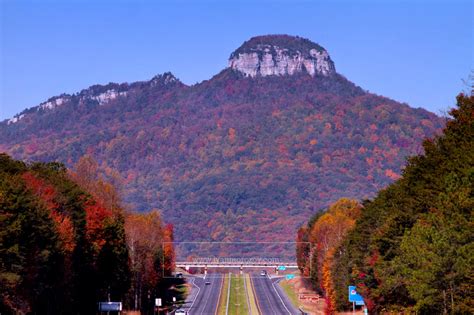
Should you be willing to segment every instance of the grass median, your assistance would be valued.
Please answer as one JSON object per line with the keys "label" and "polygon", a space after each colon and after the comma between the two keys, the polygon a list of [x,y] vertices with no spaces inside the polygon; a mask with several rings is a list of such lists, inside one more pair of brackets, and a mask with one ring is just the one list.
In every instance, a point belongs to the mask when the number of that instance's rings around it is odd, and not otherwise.
{"label": "grass median", "polygon": [[230,296],[229,300],[228,315],[237,315],[248,314],[249,312],[248,308],[247,297],[244,280],[243,276],[237,275],[232,275],[231,280]]}

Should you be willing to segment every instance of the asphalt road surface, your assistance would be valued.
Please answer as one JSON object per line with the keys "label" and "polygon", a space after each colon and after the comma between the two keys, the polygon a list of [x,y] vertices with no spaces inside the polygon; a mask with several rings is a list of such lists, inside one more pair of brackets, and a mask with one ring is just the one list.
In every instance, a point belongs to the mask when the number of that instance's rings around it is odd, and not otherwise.
{"label": "asphalt road surface", "polygon": [[[209,315],[213,315],[216,313],[219,301],[220,294],[223,283],[223,279],[224,275],[220,274],[208,274],[205,279],[202,277],[193,277],[187,279],[192,283],[193,287],[192,292],[185,304],[182,308],[187,311],[192,315],[204,314]],[[207,286],[206,282],[211,282]]]}
{"label": "asphalt road surface", "polygon": [[277,278],[271,279],[267,276],[261,276],[253,273],[251,276],[256,296],[257,304],[262,314],[269,315],[301,314],[291,303],[278,284],[281,278]]}

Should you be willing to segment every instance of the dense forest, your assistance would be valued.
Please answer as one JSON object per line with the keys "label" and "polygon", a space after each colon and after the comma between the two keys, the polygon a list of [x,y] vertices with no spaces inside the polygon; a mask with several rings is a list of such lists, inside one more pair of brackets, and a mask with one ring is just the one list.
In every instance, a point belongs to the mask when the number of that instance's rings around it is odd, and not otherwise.
{"label": "dense forest", "polygon": [[[120,84],[96,85],[72,95],[60,95],[21,113],[16,120],[0,122],[0,149],[17,159],[35,161],[60,161],[70,167],[85,153],[96,159],[102,172],[109,173],[111,169],[117,170],[124,179],[124,201],[140,212],[158,208],[176,228],[176,240],[223,241],[289,241],[296,230],[310,215],[342,197],[367,198],[398,178],[407,156],[420,153],[422,139],[434,136],[444,125],[444,119],[423,109],[416,109],[384,97],[367,92],[338,73],[328,76],[316,75],[312,77],[306,73],[249,78],[229,67],[210,79],[191,86],[182,83],[170,73],[157,76],[148,81]],[[266,36],[246,43],[235,52],[257,49],[261,41],[286,48],[290,51],[314,48],[317,44],[280,37]]]}
{"label": "dense forest", "polygon": [[424,153],[410,158],[400,179],[379,192],[374,199],[359,202],[343,199],[332,205],[326,212],[316,214],[298,233],[297,239],[301,242],[297,251],[299,267],[303,274],[310,277],[315,288],[326,297],[328,314],[336,310],[349,308],[347,289],[348,285],[356,285],[358,292],[362,294],[369,311],[380,314],[385,311],[406,312],[415,312],[419,314],[474,314],[474,276],[472,267],[474,258],[474,97],[461,94],[457,99],[457,107],[450,111],[451,118],[441,135],[423,142]]}
{"label": "dense forest", "polygon": [[[95,314],[97,301],[123,301],[126,307],[147,310],[147,296],[152,293],[155,297],[167,287],[163,277],[170,274],[173,268],[174,252],[170,243],[173,239],[173,228],[164,224],[156,210],[147,215],[128,214],[122,207],[118,189],[103,177],[97,175],[97,164],[89,157],[81,158],[73,171],[68,171],[63,164],[55,163],[26,163],[14,160],[5,154],[0,154],[0,314]],[[136,234],[137,229],[148,232]]]}

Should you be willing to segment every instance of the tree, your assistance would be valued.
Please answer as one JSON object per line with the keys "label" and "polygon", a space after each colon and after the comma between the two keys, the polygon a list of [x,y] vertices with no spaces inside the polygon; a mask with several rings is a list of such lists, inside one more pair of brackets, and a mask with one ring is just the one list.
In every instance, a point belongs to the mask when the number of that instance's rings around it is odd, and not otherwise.
{"label": "tree", "polygon": [[[336,306],[336,294],[332,280],[333,259],[336,248],[340,245],[348,231],[355,225],[355,221],[360,214],[361,206],[357,201],[344,198],[342,198],[331,205],[326,212],[322,213],[311,219],[308,225],[308,236],[303,235],[306,231],[303,229],[298,233],[302,234],[299,238],[303,239],[308,238],[312,245],[308,254],[311,261],[310,266],[309,275],[316,290],[325,295],[327,308],[326,312],[331,314],[335,312]],[[303,257],[299,259],[303,262],[299,266],[304,270],[309,268],[308,263]]]}
{"label": "tree", "polygon": [[[23,313],[52,314],[66,313],[87,314],[94,313],[98,300],[106,300],[109,294],[114,298],[122,300],[129,287],[128,253],[125,238],[123,212],[119,204],[115,202],[112,209],[103,205],[101,200],[72,181],[63,165],[56,163],[36,163],[28,164],[16,161],[3,154],[0,157],[0,313]],[[102,184],[93,186],[91,182],[89,187],[107,187]]]}
{"label": "tree", "polygon": [[356,284],[371,312],[393,311],[397,312],[414,311],[424,315],[438,312],[457,314],[474,313],[474,279],[472,275],[473,251],[474,171],[474,97],[461,94],[457,98],[457,107],[450,111],[451,117],[441,135],[423,142],[424,153],[409,159],[401,178],[382,191],[370,202],[366,202],[360,218],[344,240],[335,256],[335,284],[338,307],[343,308],[346,304],[343,297],[348,284]]}
{"label": "tree", "polygon": [[403,278],[410,294],[416,302],[414,306],[415,310],[422,313],[429,313],[441,310],[445,313],[468,313],[474,309],[474,300],[469,291],[474,283],[474,276],[472,272],[472,263],[474,263],[474,231],[472,227],[472,219],[474,215],[474,200],[473,196],[474,168],[464,178],[460,179],[455,174],[446,176],[447,188],[445,193],[440,194],[437,208],[421,216],[411,230],[406,233],[401,242],[401,254],[394,262]]}
{"label": "tree", "polygon": [[159,285],[164,276],[170,276],[171,272],[174,268],[174,253],[172,241],[172,226],[164,226],[160,215],[157,210],[153,210],[145,214],[127,214],[125,221],[125,228],[128,250],[130,254],[130,268],[132,273],[131,294],[132,304],[135,309],[145,309],[149,302],[147,299],[149,294],[153,293],[155,297],[158,293]]}

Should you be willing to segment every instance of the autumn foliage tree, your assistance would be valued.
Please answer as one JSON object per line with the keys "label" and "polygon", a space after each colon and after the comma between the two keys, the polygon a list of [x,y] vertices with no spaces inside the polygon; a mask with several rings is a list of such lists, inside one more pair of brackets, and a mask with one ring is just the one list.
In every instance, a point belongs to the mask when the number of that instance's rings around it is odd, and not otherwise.
{"label": "autumn foliage tree", "polygon": [[[174,260],[172,227],[164,225],[156,211],[146,215],[126,215],[120,200],[120,194],[108,178],[113,173],[102,175],[96,162],[90,157],[83,157],[73,171],[69,171],[60,163],[26,163],[14,160],[4,154],[0,154],[0,314],[23,314],[27,313],[46,314],[93,314],[97,310],[96,302],[109,299],[123,301],[126,308],[132,282],[131,269],[137,269],[130,261],[144,263],[147,268],[141,270],[147,290],[158,290],[157,284],[164,275],[170,275]],[[140,254],[131,253],[125,227],[135,226],[134,222],[139,222],[137,233],[146,232],[139,237]]]}
{"label": "autumn foliage tree", "polygon": [[172,226],[165,226],[158,211],[154,210],[145,214],[129,214],[126,216],[125,227],[128,247],[130,255],[130,266],[132,274],[131,299],[133,300],[132,304],[136,310],[146,307],[148,295],[158,296],[159,285],[165,276],[170,276],[174,266],[174,260]]}
{"label": "autumn foliage tree", "polygon": [[377,194],[373,200],[365,202],[360,218],[335,253],[333,281],[335,285],[339,309],[347,308],[347,284],[356,285],[370,311],[374,313],[391,312],[425,314],[474,314],[474,279],[472,269],[474,246],[474,231],[473,227],[474,207],[474,96],[471,90],[471,95],[460,94],[457,99],[457,106],[450,113],[451,117],[441,135],[423,142],[424,153],[409,159],[401,178]]}
{"label": "autumn foliage tree", "polygon": [[326,313],[331,314],[335,312],[336,300],[334,286],[332,280],[333,257],[336,249],[342,241],[347,233],[355,224],[356,220],[359,216],[362,207],[357,201],[344,198],[342,198],[330,206],[327,211],[318,214],[310,220],[308,226],[300,229],[298,235],[298,242],[308,240],[311,245],[297,250],[298,265],[303,274],[311,277],[313,284],[317,290],[325,296],[326,302]]}

